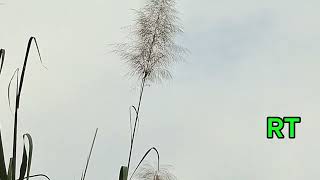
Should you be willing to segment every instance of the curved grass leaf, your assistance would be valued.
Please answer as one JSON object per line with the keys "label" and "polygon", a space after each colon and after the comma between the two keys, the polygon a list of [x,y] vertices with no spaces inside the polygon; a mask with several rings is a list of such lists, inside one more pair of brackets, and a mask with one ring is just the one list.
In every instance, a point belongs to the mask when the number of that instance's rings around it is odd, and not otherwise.
{"label": "curved grass leaf", "polygon": [[[133,109],[135,112],[136,116],[138,116],[138,112],[135,106],[133,104],[131,107],[130,105],[129,111],[129,115],[130,129],[131,140],[133,139],[133,135],[132,120],[132,114],[131,110]],[[138,120],[139,122],[139,119]]]}
{"label": "curved grass leaf", "polygon": [[154,147],[150,148],[144,155],[143,158],[142,158],[132,174],[130,178],[130,180],[131,180],[133,176],[139,167],[150,152],[153,150],[156,152],[157,156],[158,163],[156,164],[158,165],[157,169],[159,172],[160,168],[160,156],[158,150]]}
{"label": "curved grass leaf", "polygon": [[24,178],[25,179],[37,177],[43,177],[47,179],[47,180],[51,180],[47,175],[43,174],[37,174],[35,175],[31,175]]}
{"label": "curved grass leaf", "polygon": [[[13,112],[11,106],[11,99],[10,97],[11,85],[14,78],[16,75],[16,80],[17,86],[15,87],[18,87],[19,77],[19,68],[17,68],[11,78],[8,85],[7,92],[7,97],[10,110],[13,115]],[[16,90],[17,92],[17,89]]]}
{"label": "curved grass leaf", "polygon": [[20,100],[21,93],[23,85],[25,75],[27,64],[28,59],[30,50],[30,49],[33,41],[36,46],[37,50],[41,63],[42,65],[42,59],[40,53],[39,47],[38,46],[37,41],[35,37],[30,37],[28,43],[26,52],[24,62],[22,69],[22,72],[21,73],[19,85],[17,97],[17,108],[19,108]]}

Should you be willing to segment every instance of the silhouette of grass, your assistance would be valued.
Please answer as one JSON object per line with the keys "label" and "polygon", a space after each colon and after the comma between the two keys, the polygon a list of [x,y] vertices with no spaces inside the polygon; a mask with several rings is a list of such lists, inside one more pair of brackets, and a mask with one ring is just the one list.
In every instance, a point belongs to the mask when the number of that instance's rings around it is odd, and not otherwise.
{"label": "silhouette of grass", "polygon": [[[5,155],[3,149],[3,143],[1,137],[1,128],[0,131],[0,180],[16,180],[17,169],[16,165],[17,161],[17,145],[18,123],[18,111],[19,111],[21,95],[24,82],[25,73],[26,73],[28,59],[32,43],[33,41],[36,46],[37,50],[41,62],[42,64],[39,48],[35,37],[30,37],[28,42],[21,74],[19,78],[18,68],[15,72],[14,75],[11,79],[8,87],[8,91],[10,91],[10,87],[12,79],[16,74],[17,80],[17,87],[15,93],[15,99],[14,120],[13,137],[12,146],[13,144],[12,153],[12,157],[10,157],[9,166],[7,170],[5,163]],[[27,133],[23,135],[23,139],[27,139],[27,143],[24,143],[23,148],[23,152],[22,159],[19,171],[20,172],[18,180],[28,179],[34,177],[45,177],[49,180],[49,177],[45,175],[41,174],[34,175],[30,175],[31,166],[33,149],[33,145],[32,138],[30,134]],[[1,49],[0,54],[1,63],[0,70],[0,74],[3,67],[4,58],[5,54],[5,51]],[[9,103],[10,105],[10,97],[8,97]],[[27,147],[28,145],[28,151]]]}

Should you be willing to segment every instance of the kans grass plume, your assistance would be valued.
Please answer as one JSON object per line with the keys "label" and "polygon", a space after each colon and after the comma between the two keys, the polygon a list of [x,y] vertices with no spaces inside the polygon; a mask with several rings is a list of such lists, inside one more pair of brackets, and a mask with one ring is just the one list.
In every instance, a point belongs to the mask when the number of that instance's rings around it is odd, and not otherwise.
{"label": "kans grass plume", "polygon": [[[145,7],[139,10],[135,10],[136,16],[135,22],[130,28],[131,32],[127,38],[128,42],[116,44],[114,52],[116,53],[130,65],[130,74],[135,77],[138,77],[141,84],[138,105],[130,107],[130,111],[134,109],[135,115],[135,121],[132,129],[131,118],[131,112],[130,115],[131,138],[128,162],[127,166],[121,166],[119,180],[128,180],[128,173],[130,169],[130,165],[134,141],[137,127],[137,123],[139,120],[139,115],[144,88],[146,83],[151,82],[160,82],[165,79],[171,78],[171,74],[169,68],[172,63],[177,61],[182,60],[187,51],[186,49],[176,44],[175,40],[177,35],[183,32],[183,31],[179,24],[179,19],[177,16],[178,13],[175,8],[175,0],[149,0]],[[166,176],[160,176],[156,175],[157,179],[161,178]]]}
{"label": "kans grass plume", "polygon": [[140,10],[135,10],[136,14],[135,22],[131,27],[131,32],[129,36],[129,42],[121,43],[116,45],[115,52],[119,54],[121,58],[129,64],[131,69],[131,75],[137,76],[142,80],[153,81],[166,79],[171,77],[171,74],[168,69],[171,63],[183,59],[183,55],[188,51],[186,49],[176,44],[175,41],[176,36],[183,31],[179,24],[179,19],[177,16],[177,12],[175,9],[175,0],[151,0],[145,7]]}
{"label": "kans grass plume", "polygon": [[153,167],[152,165],[148,164],[144,164],[144,166],[142,166],[136,174],[135,173],[134,179],[139,180],[175,180],[177,179],[174,174],[173,174],[169,171],[167,167],[162,167],[159,169]]}

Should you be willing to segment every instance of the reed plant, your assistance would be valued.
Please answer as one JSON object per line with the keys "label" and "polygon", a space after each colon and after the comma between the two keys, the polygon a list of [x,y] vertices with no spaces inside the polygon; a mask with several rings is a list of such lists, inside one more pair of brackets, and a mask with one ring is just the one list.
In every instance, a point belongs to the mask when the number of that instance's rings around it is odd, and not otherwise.
{"label": "reed plant", "polygon": [[[17,168],[17,150],[18,134],[19,112],[21,98],[24,82],[24,80],[27,68],[28,59],[32,43],[35,44],[40,61],[42,62],[40,53],[37,41],[35,37],[30,37],[27,46],[23,64],[20,76],[19,73],[19,67],[15,72],[10,81],[8,88],[8,94],[9,106],[11,107],[10,91],[12,82],[16,81],[15,97],[14,116],[13,136],[12,145],[12,157],[8,158],[5,155],[3,146],[3,142],[1,136],[1,128],[0,131],[0,180],[20,180],[27,179],[34,177],[43,177],[49,179],[49,177],[43,174],[38,174],[32,175],[30,174],[32,161],[33,149],[33,143],[31,135],[27,133],[23,134],[23,139],[24,141],[22,157],[20,168]],[[0,52],[0,75],[3,68],[5,57],[5,50],[1,49]],[[6,165],[5,160],[6,159],[9,159],[9,165],[7,169]],[[20,176],[17,177],[18,171]]]}
{"label": "reed plant", "polygon": [[[135,10],[136,16],[135,22],[131,27],[131,31],[128,38],[128,42],[115,44],[115,48],[114,52],[118,54],[123,60],[129,64],[131,75],[137,77],[140,83],[140,91],[137,106],[130,106],[130,123],[131,133],[129,154],[127,166],[122,166],[120,170],[119,180],[127,180],[130,169],[132,154],[139,118],[143,93],[147,84],[161,81],[172,77],[169,68],[172,63],[183,59],[183,57],[188,51],[174,42],[177,35],[183,32],[183,31],[179,24],[179,20],[175,6],[175,0],[149,0],[147,4],[140,10]],[[158,168],[156,168],[159,172],[159,151],[154,147],[148,150],[132,174],[130,179],[140,165],[152,149],[158,154]],[[132,128],[131,111],[133,111],[135,116]]]}

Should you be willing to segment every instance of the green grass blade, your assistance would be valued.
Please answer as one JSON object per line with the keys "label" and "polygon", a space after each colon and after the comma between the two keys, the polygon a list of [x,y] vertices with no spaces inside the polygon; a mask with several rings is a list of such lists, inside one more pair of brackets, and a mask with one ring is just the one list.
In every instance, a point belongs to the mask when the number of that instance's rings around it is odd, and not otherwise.
{"label": "green grass blade", "polygon": [[119,177],[119,180],[127,180],[128,174],[128,167],[125,166],[121,166]]}
{"label": "green grass blade", "polygon": [[26,52],[24,62],[22,69],[22,72],[21,73],[19,85],[17,99],[17,108],[19,108],[21,92],[22,90],[24,79],[25,74],[28,60],[30,49],[33,41],[35,43],[37,50],[41,63],[42,63],[42,57],[41,59],[40,51],[38,46],[37,41],[35,37],[30,37],[28,43]]}
{"label": "green grass blade", "polygon": [[14,180],[13,177],[13,158],[10,158],[8,172],[8,180]]}
{"label": "green grass blade", "polygon": [[37,50],[41,62],[42,64],[42,60],[40,54],[39,48],[36,40],[34,37],[30,37],[27,46],[27,48],[24,61],[20,78],[19,85],[17,89],[16,96],[15,117],[14,122],[13,149],[13,162],[12,166],[13,170],[13,179],[15,180],[16,164],[16,155],[17,149],[16,151],[17,143],[17,133],[18,115],[18,110],[20,105],[20,101],[21,93],[23,85],[27,65],[30,49],[33,41],[35,43]]}
{"label": "green grass blade", "polygon": [[23,180],[24,177],[26,173],[27,165],[27,152],[25,146],[23,148],[23,155],[21,164],[20,169],[20,175],[18,180]]}
{"label": "green grass blade", "polygon": [[32,138],[30,134],[25,134],[24,133],[23,138],[27,137],[29,146],[28,160],[27,169],[27,173],[26,171],[27,175],[27,180],[29,179],[31,167],[32,156],[33,150],[33,143]]}
{"label": "green grass blade", "polygon": [[0,179],[3,180],[7,180],[7,173],[4,156],[3,145],[1,135],[1,129],[0,132]]}

